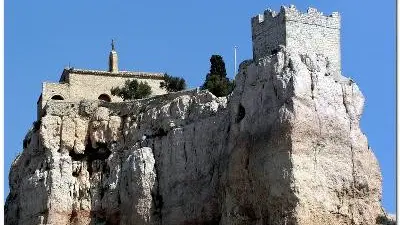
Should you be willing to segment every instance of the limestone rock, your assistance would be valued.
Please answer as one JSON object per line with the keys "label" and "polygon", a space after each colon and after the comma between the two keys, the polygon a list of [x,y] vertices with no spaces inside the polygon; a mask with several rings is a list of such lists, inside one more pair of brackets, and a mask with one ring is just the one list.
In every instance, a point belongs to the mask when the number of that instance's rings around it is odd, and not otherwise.
{"label": "limestone rock", "polygon": [[55,109],[64,103],[48,104],[47,113],[41,120],[40,128],[31,130],[26,137],[24,151],[15,159],[10,172],[10,191],[5,208],[5,224],[171,224],[297,224],[378,224],[390,221],[381,207],[381,173],[377,162],[359,125],[364,99],[358,87],[353,81],[330,69],[328,59],[320,54],[289,52],[283,46],[276,54],[254,61],[246,61],[240,65],[240,70],[235,81],[236,87],[229,97],[217,98],[207,91],[189,90],[125,103],[108,103],[83,101],[70,113]]}
{"label": "limestone rock", "polygon": [[86,144],[87,146],[88,136],[88,125],[89,121],[84,119],[79,118],[75,118],[75,133],[74,148],[74,152],[77,154],[83,154],[85,149]]}

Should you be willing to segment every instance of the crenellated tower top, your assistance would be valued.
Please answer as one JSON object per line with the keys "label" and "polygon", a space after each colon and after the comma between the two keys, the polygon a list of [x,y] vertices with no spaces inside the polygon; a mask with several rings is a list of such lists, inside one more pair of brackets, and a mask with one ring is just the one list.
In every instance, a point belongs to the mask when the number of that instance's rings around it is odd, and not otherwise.
{"label": "crenellated tower top", "polygon": [[308,8],[306,13],[301,12],[293,5],[281,7],[279,13],[269,9],[265,10],[264,13],[256,16],[251,19],[252,29],[253,53],[253,59],[256,60],[275,53],[280,45],[284,45],[288,50],[303,53],[311,52],[325,55],[331,63],[332,70],[341,71],[340,54],[340,28],[341,19],[339,13],[334,12],[330,15],[326,16],[321,12],[314,8]]}

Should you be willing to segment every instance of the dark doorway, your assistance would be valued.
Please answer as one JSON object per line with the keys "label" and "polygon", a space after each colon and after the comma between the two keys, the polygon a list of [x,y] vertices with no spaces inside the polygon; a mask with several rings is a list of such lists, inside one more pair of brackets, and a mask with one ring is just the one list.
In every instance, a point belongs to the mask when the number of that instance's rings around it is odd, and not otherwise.
{"label": "dark doorway", "polygon": [[109,95],[105,94],[101,94],[98,98],[100,100],[108,102],[111,102],[111,99]]}
{"label": "dark doorway", "polygon": [[55,95],[50,99],[55,100],[64,100],[64,98],[60,95]]}

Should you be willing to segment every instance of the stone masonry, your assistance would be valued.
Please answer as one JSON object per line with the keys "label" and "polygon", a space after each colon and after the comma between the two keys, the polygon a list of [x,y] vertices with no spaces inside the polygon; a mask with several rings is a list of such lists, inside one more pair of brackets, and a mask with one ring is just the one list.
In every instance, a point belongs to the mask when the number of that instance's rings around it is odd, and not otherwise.
{"label": "stone masonry", "polygon": [[309,8],[307,13],[302,13],[296,9],[292,4],[290,7],[282,6],[279,13],[269,9],[265,10],[263,14],[255,16],[252,20],[253,59],[257,60],[268,55],[276,53],[280,45],[286,46],[287,51],[295,50],[300,53],[315,52],[329,58],[331,71],[341,72],[340,47],[340,17],[339,13],[335,12],[328,16],[324,16],[322,12],[318,12],[317,9]]}
{"label": "stone masonry", "polygon": [[42,117],[43,109],[49,100],[63,100],[69,102],[78,102],[84,99],[91,100],[95,100],[100,99],[113,102],[121,102],[122,98],[111,95],[111,89],[115,87],[120,87],[124,85],[127,80],[138,79],[136,80],[146,82],[152,87],[152,96],[157,95],[166,94],[166,90],[160,88],[160,84],[163,80],[163,73],[134,72],[132,71],[118,71],[118,55],[113,46],[109,58],[109,69],[108,71],[65,68],[58,83],[54,83],[44,82],[42,85],[42,93],[38,101],[38,118]]}

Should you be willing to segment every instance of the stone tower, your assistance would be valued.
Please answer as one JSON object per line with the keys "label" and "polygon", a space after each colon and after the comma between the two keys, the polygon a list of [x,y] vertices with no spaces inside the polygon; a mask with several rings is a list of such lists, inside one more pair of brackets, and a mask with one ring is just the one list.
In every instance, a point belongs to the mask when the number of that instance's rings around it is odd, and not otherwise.
{"label": "stone tower", "polygon": [[115,50],[114,42],[113,39],[111,44],[112,46],[112,50],[110,51],[109,60],[109,72],[116,73],[118,72],[118,56],[116,51]]}
{"label": "stone tower", "polygon": [[265,10],[263,14],[253,17],[251,22],[252,26],[253,60],[257,60],[261,58],[275,53],[280,45],[284,45],[288,51],[295,51],[301,54],[311,52],[323,55],[329,59],[331,71],[341,72],[340,34],[340,14],[334,11],[330,16],[325,16],[320,12],[313,8],[309,8],[306,14],[299,11],[292,5],[288,7],[282,6],[279,13],[273,11],[269,9]]}

